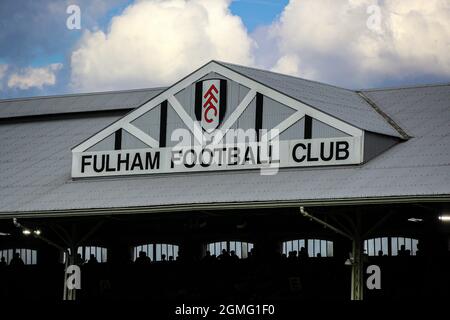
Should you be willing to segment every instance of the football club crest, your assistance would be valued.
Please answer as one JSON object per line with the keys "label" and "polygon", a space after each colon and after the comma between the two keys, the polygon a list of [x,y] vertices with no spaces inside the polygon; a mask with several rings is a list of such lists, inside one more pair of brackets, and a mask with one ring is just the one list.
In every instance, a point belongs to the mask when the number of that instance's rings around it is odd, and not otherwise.
{"label": "football club crest", "polygon": [[202,81],[196,83],[195,113],[197,119],[201,124],[204,131],[210,133],[219,127],[222,122],[226,109],[226,94],[227,84],[226,80],[220,79],[211,79]]}

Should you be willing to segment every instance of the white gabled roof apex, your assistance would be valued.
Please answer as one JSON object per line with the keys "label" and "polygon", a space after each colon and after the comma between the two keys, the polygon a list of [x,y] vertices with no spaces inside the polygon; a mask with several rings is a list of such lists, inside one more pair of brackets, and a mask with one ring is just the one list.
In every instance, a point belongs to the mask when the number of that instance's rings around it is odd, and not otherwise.
{"label": "white gabled roof apex", "polygon": [[[194,132],[195,120],[191,119],[180,103],[175,99],[175,94],[211,73],[216,73],[247,87],[251,90],[244,101],[248,104],[257,92],[294,109],[298,111],[288,122],[297,121],[306,114],[352,136],[361,136],[364,130],[394,137],[403,138],[397,127],[393,126],[386,117],[369,103],[357,92],[321,83],[263,70],[212,60],[157,95],[141,106],[90,138],[75,147],[73,151],[84,151],[100,141],[118,129],[124,129],[151,147],[157,147],[157,141],[133,126],[129,123],[166,100],[170,103],[188,128]],[[238,106],[241,112],[247,106]],[[231,118],[236,120],[239,114]]]}
{"label": "white gabled roof apex", "polygon": [[308,115],[335,128],[352,136],[362,136],[363,130],[328,114],[314,107],[304,103],[277,90],[269,86],[263,82],[243,74],[222,63],[215,61],[211,61],[168,88],[138,108],[129,113],[125,116],[72,149],[75,152],[83,152],[104,139],[119,129],[123,129],[154,149],[158,147],[158,141],[149,136],[138,128],[134,126],[131,122],[161,104],[162,102],[167,100],[190,130],[194,133],[196,124],[194,119],[190,117],[184,108],[175,97],[177,93],[211,73],[217,73],[250,89],[247,95],[239,105],[223,126],[227,131],[238,118],[255,96],[257,92],[289,107],[297,111],[293,115],[280,124],[277,128],[285,130],[291,125],[306,115]]}

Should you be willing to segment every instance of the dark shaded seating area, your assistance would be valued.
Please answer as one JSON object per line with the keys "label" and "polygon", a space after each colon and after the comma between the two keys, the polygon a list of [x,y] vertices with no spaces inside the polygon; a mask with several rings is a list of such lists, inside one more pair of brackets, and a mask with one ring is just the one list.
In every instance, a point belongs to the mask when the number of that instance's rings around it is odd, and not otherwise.
{"label": "dark shaded seating area", "polygon": [[[107,300],[122,299],[144,299],[172,301],[180,300],[210,300],[230,301],[234,299],[257,300],[267,299],[276,301],[329,299],[338,300],[348,300],[350,287],[350,268],[337,258],[319,258],[291,259],[278,256],[271,258],[258,258],[254,256],[247,259],[233,260],[218,260],[155,262],[147,264],[112,264],[108,263],[88,264],[81,266],[82,274],[82,289],[77,294],[77,300],[103,299]],[[366,264],[378,264],[382,270],[382,290],[365,290],[365,299],[370,300],[381,299],[442,298],[450,297],[450,261],[449,257],[442,257],[432,263],[421,257],[370,257]],[[14,266],[2,266],[0,272],[0,297],[10,299],[57,300],[62,299],[64,266],[60,264],[54,265]]]}

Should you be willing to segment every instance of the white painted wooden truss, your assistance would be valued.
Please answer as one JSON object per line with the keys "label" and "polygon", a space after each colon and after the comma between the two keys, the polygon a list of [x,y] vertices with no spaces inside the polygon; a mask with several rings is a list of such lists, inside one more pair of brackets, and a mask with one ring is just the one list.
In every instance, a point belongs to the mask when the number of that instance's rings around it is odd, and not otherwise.
{"label": "white painted wooden truss", "polygon": [[[84,152],[121,128],[147,145],[151,148],[158,148],[160,142],[132,124],[134,120],[158,106],[164,101],[167,100],[176,113],[193,134],[196,140],[201,143],[203,133],[197,121],[191,118],[175,96],[179,92],[211,73],[215,73],[240,84],[250,89],[247,94],[230,116],[226,119],[221,128],[222,129],[212,133],[214,140],[212,141],[219,144],[226,133],[237,120],[250,104],[255,97],[257,92],[297,111],[273,128],[267,134],[269,139],[273,139],[307,115],[347,134],[354,137],[363,137],[363,130],[359,129],[290,97],[260,83],[238,73],[215,61],[211,61],[191,74],[167,89],[163,92],[138,108],[86,140],[72,149],[72,152]],[[208,140],[212,136],[207,136]]]}

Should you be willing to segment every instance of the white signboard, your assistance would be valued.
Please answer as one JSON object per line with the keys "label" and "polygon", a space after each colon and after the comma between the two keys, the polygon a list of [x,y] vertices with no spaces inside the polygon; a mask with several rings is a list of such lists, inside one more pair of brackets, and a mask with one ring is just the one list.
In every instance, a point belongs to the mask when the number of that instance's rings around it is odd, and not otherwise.
{"label": "white signboard", "polygon": [[268,168],[329,166],[361,164],[363,159],[362,150],[362,137],[344,137],[337,138],[279,141],[272,143],[259,143],[255,142],[243,144],[203,146],[126,150],[94,152],[73,152],[72,171],[72,178],[111,176],[142,175],[162,173],[237,170]]}

